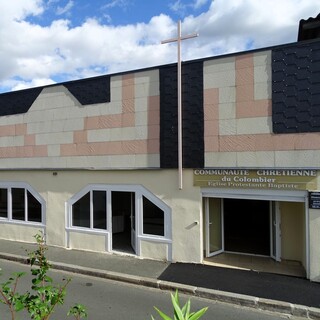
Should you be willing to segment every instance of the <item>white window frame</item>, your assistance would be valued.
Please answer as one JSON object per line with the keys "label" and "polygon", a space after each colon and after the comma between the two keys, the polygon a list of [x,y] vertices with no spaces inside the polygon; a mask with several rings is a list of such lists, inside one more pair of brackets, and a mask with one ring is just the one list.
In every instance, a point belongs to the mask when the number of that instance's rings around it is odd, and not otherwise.
{"label": "white window frame", "polygon": [[[21,224],[26,225],[44,227],[46,223],[45,218],[46,202],[38,192],[28,184],[24,182],[0,182],[0,189],[7,189],[7,193],[8,213],[7,217],[0,217],[0,223],[7,223],[21,225]],[[15,188],[24,189],[25,209],[24,216],[24,220],[17,220],[12,218],[12,189]],[[41,207],[41,222],[28,221],[28,210],[27,191],[29,191],[36,200],[40,203]]]}
{"label": "white window frame", "polygon": [[[68,218],[69,220],[68,226],[73,229],[90,230],[92,230],[98,232],[104,232],[108,231],[109,222],[107,218],[109,216],[107,215],[108,209],[108,200],[109,194],[107,189],[99,187],[97,188],[92,188],[88,190],[87,188],[86,188],[82,190],[78,193],[74,195],[70,200],[69,198],[68,204],[70,213]],[[107,228],[105,229],[94,228],[93,225],[93,191],[105,191],[106,193],[106,205],[107,209],[106,214],[106,222]],[[73,226],[72,223],[72,217],[73,213],[72,206],[79,200],[87,194],[88,193],[89,193],[90,201],[90,216],[89,214],[90,220],[90,227]]]}
{"label": "white window frame", "polygon": [[[139,222],[140,224],[141,236],[145,239],[162,239],[171,238],[170,230],[172,229],[168,227],[171,226],[171,221],[170,216],[168,213],[168,206],[164,204],[161,200],[154,196],[152,193],[147,192],[146,188],[143,193],[140,194],[138,201],[140,202],[141,210],[140,209],[141,218]],[[143,196],[163,211],[164,219],[164,234],[163,236],[159,235],[154,235],[146,233],[143,232]]]}
{"label": "white window frame", "polygon": [[[71,197],[66,203],[66,246],[69,247],[69,232],[76,232],[100,234],[106,234],[110,238],[112,234],[112,215],[108,213],[111,212],[111,192],[130,192],[135,193],[135,219],[137,247],[136,250],[137,255],[140,255],[140,240],[152,241],[157,242],[172,244],[172,227],[171,208],[168,206],[160,199],[141,185],[128,185],[106,184],[89,184]],[[107,193],[107,226],[106,230],[92,228],[72,226],[72,205],[87,193],[91,191],[106,191]],[[160,208],[164,213],[164,236],[145,234],[143,234],[143,196]],[[112,251],[111,246],[109,241],[108,251]],[[90,226],[92,225],[92,221],[90,221]]]}

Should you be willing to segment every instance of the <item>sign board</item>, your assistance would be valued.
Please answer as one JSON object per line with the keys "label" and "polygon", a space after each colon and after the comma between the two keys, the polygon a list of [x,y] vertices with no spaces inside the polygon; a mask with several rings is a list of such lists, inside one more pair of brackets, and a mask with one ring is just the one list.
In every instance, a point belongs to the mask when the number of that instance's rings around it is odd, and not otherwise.
{"label": "sign board", "polygon": [[307,170],[285,169],[259,169],[255,170],[243,169],[194,169],[194,186],[217,188],[230,188],[267,189],[290,190],[317,190],[317,180],[318,174],[317,170]]}
{"label": "sign board", "polygon": [[309,192],[309,208],[314,209],[320,209],[320,192]]}

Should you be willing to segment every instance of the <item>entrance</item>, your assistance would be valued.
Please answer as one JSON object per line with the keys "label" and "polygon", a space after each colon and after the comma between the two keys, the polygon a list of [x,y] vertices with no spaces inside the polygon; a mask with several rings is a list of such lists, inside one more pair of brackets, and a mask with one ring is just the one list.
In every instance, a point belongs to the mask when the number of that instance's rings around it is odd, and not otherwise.
{"label": "entrance", "polygon": [[278,206],[276,202],[266,200],[222,198],[204,198],[205,226],[205,241],[206,257],[210,257],[226,251],[228,252],[266,256],[270,256],[280,262],[281,252],[280,214]]}
{"label": "entrance", "polygon": [[270,256],[270,201],[238,199],[224,199],[224,231],[225,251]]}
{"label": "entrance", "polygon": [[118,251],[135,254],[136,251],[135,246],[135,240],[136,236],[135,227],[135,193],[133,192],[112,191],[111,194],[112,203],[111,201],[112,213],[112,249]]}

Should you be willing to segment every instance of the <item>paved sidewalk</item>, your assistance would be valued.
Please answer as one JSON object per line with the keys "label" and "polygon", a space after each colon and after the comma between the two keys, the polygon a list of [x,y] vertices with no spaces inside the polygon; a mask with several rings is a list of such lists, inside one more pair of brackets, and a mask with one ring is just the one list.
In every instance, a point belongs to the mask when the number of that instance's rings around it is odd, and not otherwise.
{"label": "paved sidewalk", "polygon": [[[179,290],[180,292],[244,306],[278,312],[291,315],[313,319],[320,319],[320,283],[314,283],[304,279],[286,276],[209,266],[199,264],[177,263],[170,264],[165,262],[137,258],[132,256],[74,250],[69,250],[57,247],[49,247],[47,257],[52,264],[53,268],[82,274],[157,288],[165,290]],[[35,249],[36,245],[25,243],[4,240],[0,240],[0,259],[7,259],[20,262],[27,263],[27,252]]]}

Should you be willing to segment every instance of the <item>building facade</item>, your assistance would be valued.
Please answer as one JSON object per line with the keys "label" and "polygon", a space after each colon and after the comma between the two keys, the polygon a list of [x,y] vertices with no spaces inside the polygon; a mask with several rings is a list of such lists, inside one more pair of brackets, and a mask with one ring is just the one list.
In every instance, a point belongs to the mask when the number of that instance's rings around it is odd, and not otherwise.
{"label": "building facade", "polygon": [[9,240],[31,242],[35,233],[43,229],[48,245],[113,253],[123,252],[146,258],[179,262],[202,263],[206,257],[226,252],[267,256],[277,260],[298,261],[304,267],[307,278],[317,281],[320,275],[320,185],[319,170],[320,148],[320,47],[319,38],[286,45],[187,62],[183,63],[183,189],[178,188],[177,88],[176,65],[168,65],[1,94],[0,101],[0,237]]}

